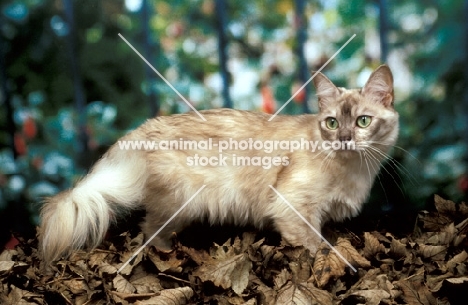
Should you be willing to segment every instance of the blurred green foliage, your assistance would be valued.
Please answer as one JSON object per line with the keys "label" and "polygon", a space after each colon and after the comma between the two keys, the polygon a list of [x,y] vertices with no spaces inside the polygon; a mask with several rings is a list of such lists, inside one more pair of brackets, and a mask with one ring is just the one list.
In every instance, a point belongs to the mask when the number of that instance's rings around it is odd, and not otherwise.
{"label": "blurred green foliage", "polygon": [[[217,48],[217,26],[214,0],[174,1],[148,0],[150,36],[144,37],[141,1],[105,0],[87,0],[75,1],[76,50],[87,102],[86,114],[77,114],[73,105],[74,91],[66,43],[69,27],[65,19],[63,1],[41,0],[11,0],[0,3],[1,16],[0,34],[4,47],[6,83],[14,110],[15,144],[20,156],[15,159],[10,145],[4,104],[0,109],[0,211],[12,203],[23,204],[30,209],[33,223],[37,223],[37,204],[44,197],[71,186],[93,161],[122,134],[143,122],[149,115],[148,94],[156,91],[161,115],[189,111],[187,105],[159,78],[145,78],[145,63],[117,36],[122,33],[139,51],[149,44],[153,51],[148,59],[197,109],[204,109],[222,106]],[[465,53],[463,1],[398,1],[389,1],[389,63],[395,75],[397,107],[401,115],[401,136],[392,161],[387,164],[377,183],[371,200],[379,202],[382,209],[409,203],[415,208],[435,192],[456,200],[461,198],[466,190],[466,162],[467,148],[463,137],[467,130],[463,101],[468,86],[464,78]],[[235,108],[261,110],[265,101],[261,88],[267,86],[272,89],[277,109],[287,101],[297,87],[296,30],[293,2],[281,0],[245,1],[228,0],[228,49],[231,90]],[[378,4],[372,1],[310,1],[305,12],[309,39],[305,46],[306,56],[310,70],[316,70],[353,34],[358,35],[324,71],[336,83],[345,86],[359,86],[368,73],[380,63],[378,28],[379,24]],[[76,147],[79,133],[79,117],[86,117],[87,162],[77,163]],[[294,100],[285,108],[284,113],[301,113],[301,100]],[[316,109],[315,98],[310,98],[311,109]]]}

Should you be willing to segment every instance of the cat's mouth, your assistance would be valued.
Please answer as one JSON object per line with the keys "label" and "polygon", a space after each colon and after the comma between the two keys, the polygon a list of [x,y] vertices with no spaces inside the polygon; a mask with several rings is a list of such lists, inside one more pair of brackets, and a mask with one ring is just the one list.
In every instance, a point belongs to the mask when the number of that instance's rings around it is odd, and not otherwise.
{"label": "cat's mouth", "polygon": [[341,147],[335,150],[336,154],[341,157],[344,158],[350,158],[355,157],[359,155],[359,147],[355,142],[351,141],[344,141],[342,142],[341,143]]}
{"label": "cat's mouth", "polygon": [[349,150],[339,149],[341,150],[336,150],[336,155],[340,157],[348,159],[349,158],[353,158],[357,156],[359,156],[359,152],[355,149]]}

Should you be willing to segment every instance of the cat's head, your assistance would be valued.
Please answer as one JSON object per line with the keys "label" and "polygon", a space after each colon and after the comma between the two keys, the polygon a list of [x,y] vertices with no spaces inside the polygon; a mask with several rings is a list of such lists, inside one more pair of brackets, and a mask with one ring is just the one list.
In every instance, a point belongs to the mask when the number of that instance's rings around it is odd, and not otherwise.
{"label": "cat's head", "polygon": [[[350,141],[354,142],[356,151],[369,151],[376,148],[385,152],[395,144],[398,134],[398,114],[394,108],[393,79],[392,73],[388,66],[382,65],[373,72],[362,89],[353,89],[337,88],[324,74],[318,73],[313,79],[317,92],[319,108],[319,121],[322,140],[332,142],[339,141],[343,142]],[[353,156],[352,152],[345,151],[336,153],[345,157]],[[376,157],[380,154],[376,153]]]}

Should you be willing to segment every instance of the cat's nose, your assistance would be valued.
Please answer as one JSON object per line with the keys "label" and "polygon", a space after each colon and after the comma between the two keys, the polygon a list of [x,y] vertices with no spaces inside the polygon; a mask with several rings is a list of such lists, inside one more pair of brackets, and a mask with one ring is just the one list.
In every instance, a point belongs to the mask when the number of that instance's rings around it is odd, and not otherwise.
{"label": "cat's nose", "polygon": [[351,135],[342,135],[344,136],[340,136],[339,139],[341,142],[346,142],[351,141],[352,137],[351,139]]}

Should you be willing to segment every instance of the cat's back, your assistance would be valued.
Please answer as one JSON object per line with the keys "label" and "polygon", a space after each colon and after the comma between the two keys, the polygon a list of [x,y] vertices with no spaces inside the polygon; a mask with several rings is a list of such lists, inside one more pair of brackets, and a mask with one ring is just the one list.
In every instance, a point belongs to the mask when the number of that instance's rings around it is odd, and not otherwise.
{"label": "cat's back", "polygon": [[134,138],[152,140],[167,140],[184,138],[185,139],[230,138],[259,138],[257,139],[278,138],[285,139],[291,135],[296,134],[302,130],[306,130],[309,125],[315,126],[316,115],[300,115],[296,116],[284,115],[279,115],[270,121],[271,115],[262,112],[239,110],[222,108],[199,111],[200,115],[194,112],[165,116],[161,116],[150,119],[130,135]]}

